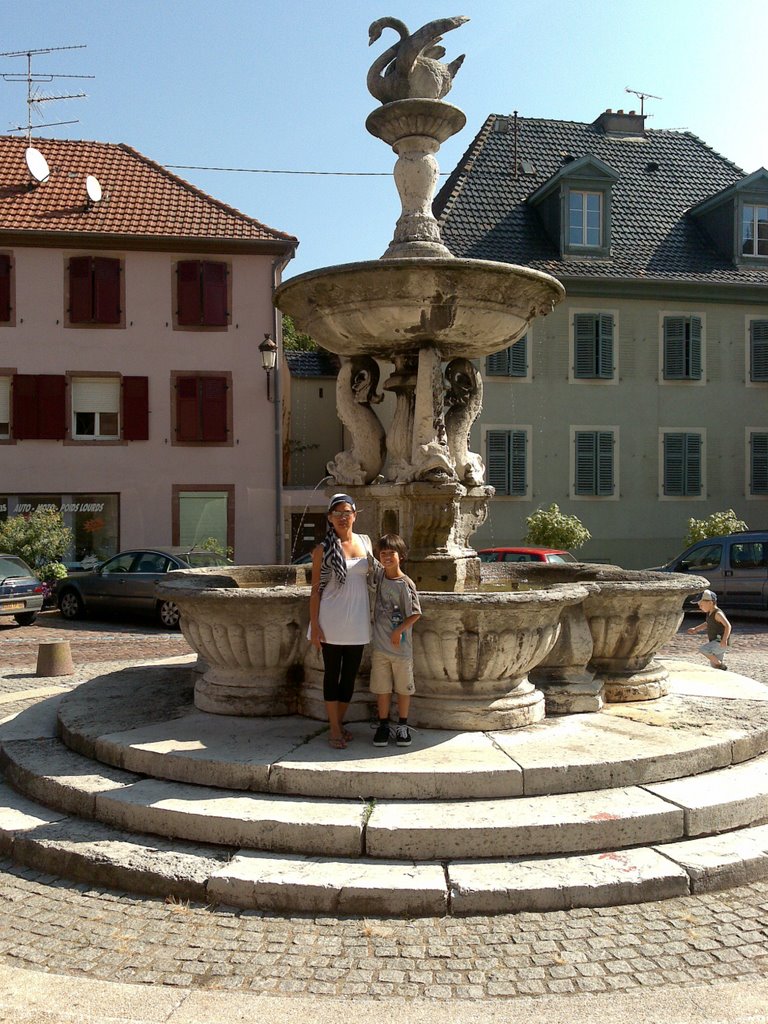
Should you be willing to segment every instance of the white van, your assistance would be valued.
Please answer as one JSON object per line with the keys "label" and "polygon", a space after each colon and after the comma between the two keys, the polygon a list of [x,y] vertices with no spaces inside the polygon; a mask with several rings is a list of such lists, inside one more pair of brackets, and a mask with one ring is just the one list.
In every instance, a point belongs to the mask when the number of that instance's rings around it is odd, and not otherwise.
{"label": "white van", "polygon": [[[742,531],[728,535],[709,538],[698,542],[662,567],[662,571],[691,574],[707,578],[718,599],[718,606],[736,611],[768,614],[768,531]],[[695,597],[686,602],[686,607],[695,604]]]}

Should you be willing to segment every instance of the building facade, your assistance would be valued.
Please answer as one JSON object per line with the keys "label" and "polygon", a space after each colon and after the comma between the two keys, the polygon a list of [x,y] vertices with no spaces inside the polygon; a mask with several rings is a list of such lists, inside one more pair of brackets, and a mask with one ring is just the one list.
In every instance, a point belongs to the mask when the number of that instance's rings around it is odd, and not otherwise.
{"label": "building facade", "polygon": [[[0,136],[0,517],[28,512],[43,504],[59,508],[75,533],[71,561],[102,559],[124,547],[196,543],[212,536],[243,562],[273,562],[281,539],[279,447],[273,442],[279,426],[274,402],[268,400],[258,346],[266,334],[280,335],[270,297],[297,243],[294,237],[266,226],[198,190],[129,147],[88,142],[39,140],[33,146],[45,161],[34,179],[27,170],[24,140]],[[85,189],[89,174],[98,180],[102,198],[94,202]]]}
{"label": "building facade", "polygon": [[581,557],[639,567],[656,565],[680,551],[688,520],[731,508],[752,527],[764,526],[768,499],[768,171],[748,175],[690,133],[646,129],[642,115],[606,112],[590,124],[491,115],[434,201],[445,243],[456,255],[521,264],[553,274],[566,286],[567,297],[549,316],[535,320],[525,340],[484,360],[484,409],[473,429],[472,443],[486,461],[488,481],[497,488],[488,521],[474,537],[475,546],[510,545],[524,539],[527,515],[554,502],[586,523],[594,539],[580,551]]}

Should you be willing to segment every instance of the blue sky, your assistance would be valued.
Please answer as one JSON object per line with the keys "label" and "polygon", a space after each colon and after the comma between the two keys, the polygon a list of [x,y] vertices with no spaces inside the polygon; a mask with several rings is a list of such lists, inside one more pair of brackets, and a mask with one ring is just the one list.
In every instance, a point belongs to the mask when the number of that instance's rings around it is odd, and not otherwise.
{"label": "blue sky", "polygon": [[[463,52],[468,55],[448,99],[467,113],[467,127],[437,154],[443,172],[451,170],[490,112],[591,122],[604,108],[637,108],[637,98],[624,92],[626,86],[663,97],[646,103],[649,127],[690,130],[749,172],[768,164],[768,98],[764,54],[768,9],[765,0],[471,0],[451,2],[359,0],[114,0],[0,0],[3,52],[87,43],[87,48],[35,58],[34,69],[96,76],[92,82],[54,82],[48,91],[88,91],[88,100],[45,105],[46,120],[79,118],[80,124],[42,130],[39,135],[128,143],[160,163],[303,171],[391,172],[395,154],[364,130],[365,117],[377,105],[364,86],[368,65],[396,37],[389,31],[369,50],[367,25],[384,14],[402,18],[412,30],[437,17],[465,13],[472,21],[444,37],[449,60]],[[285,276],[326,265],[379,257],[388,244],[400,206],[391,177],[342,177],[179,170],[189,181],[265,223],[299,236],[301,245]],[[26,121],[25,86],[0,80],[0,133]],[[25,71],[25,61],[1,58],[0,72]]]}

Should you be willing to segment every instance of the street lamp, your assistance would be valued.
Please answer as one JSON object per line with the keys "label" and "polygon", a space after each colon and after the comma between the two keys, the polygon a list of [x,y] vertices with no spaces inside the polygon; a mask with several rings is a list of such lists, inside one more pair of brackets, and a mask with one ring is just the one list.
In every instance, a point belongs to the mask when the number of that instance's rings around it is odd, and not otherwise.
{"label": "street lamp", "polygon": [[278,349],[278,347],[276,343],[269,333],[265,333],[264,340],[258,347],[261,356],[263,369],[267,372],[267,400],[271,401],[270,392],[270,382],[271,372],[275,369]]}

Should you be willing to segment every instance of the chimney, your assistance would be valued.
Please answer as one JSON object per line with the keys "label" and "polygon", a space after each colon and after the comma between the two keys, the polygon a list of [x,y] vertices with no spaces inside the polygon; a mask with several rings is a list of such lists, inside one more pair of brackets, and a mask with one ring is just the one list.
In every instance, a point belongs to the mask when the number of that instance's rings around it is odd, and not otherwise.
{"label": "chimney", "polygon": [[645,114],[638,114],[633,110],[627,113],[622,110],[612,111],[608,108],[604,113],[600,114],[594,123],[595,127],[601,130],[607,135],[619,137],[644,137]]}

